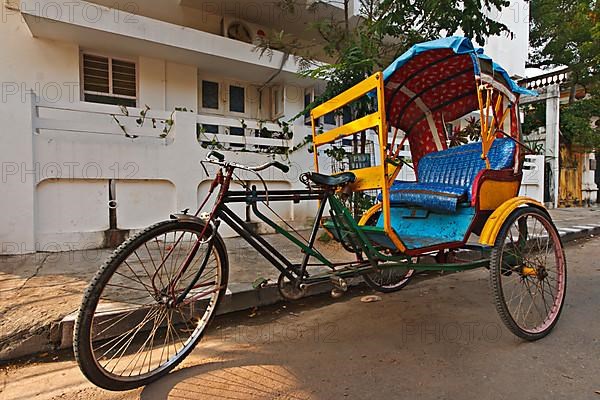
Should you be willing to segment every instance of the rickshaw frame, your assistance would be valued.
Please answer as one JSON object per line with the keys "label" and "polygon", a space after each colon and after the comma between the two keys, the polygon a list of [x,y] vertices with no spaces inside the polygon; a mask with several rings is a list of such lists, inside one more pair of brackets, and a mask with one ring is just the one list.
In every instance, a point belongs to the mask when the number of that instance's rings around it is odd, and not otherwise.
{"label": "rickshaw frame", "polygon": [[[311,120],[315,171],[319,173],[318,148],[330,144],[344,137],[373,128],[377,130],[381,164],[351,171],[357,176],[356,183],[351,184],[351,191],[382,190],[381,202],[365,212],[358,225],[364,226],[369,217],[380,209],[383,215],[383,228],[385,233],[401,253],[414,256],[437,250],[459,248],[465,245],[472,229],[472,224],[465,234],[463,241],[446,245],[437,245],[430,248],[421,248],[416,251],[412,251],[406,248],[401,239],[393,229],[391,223],[390,188],[404,164],[390,159],[386,153],[388,142],[388,131],[385,105],[383,72],[377,72],[355,86],[314,108],[311,112]],[[531,206],[547,212],[543,204],[532,198],[525,196],[513,196],[509,187],[507,191],[495,186],[495,191],[500,190],[495,197],[503,200],[499,203],[490,199],[491,193],[486,193],[483,197],[479,192],[473,202],[479,207],[481,201],[486,202],[485,209],[492,212],[482,229],[479,242],[485,246],[492,246],[503,224],[511,213],[517,208],[524,205]],[[317,120],[325,115],[333,112],[368,94],[377,100],[377,111],[323,133],[319,134],[317,130]],[[482,95],[485,87],[478,78],[477,89],[481,117],[484,118],[484,107],[490,109],[491,96],[487,96],[485,101]],[[492,126],[487,141],[484,135],[483,152],[489,150],[494,139],[494,126]],[[492,125],[500,126],[506,117],[508,108],[498,122],[494,117]],[[502,100],[499,95],[497,105]],[[486,164],[489,169],[489,162],[486,158]]]}

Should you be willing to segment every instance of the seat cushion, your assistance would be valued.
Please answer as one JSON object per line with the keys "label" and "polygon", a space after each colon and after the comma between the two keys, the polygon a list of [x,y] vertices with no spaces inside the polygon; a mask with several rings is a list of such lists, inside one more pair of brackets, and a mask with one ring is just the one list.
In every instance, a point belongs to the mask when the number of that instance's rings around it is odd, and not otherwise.
{"label": "seat cushion", "polygon": [[[467,200],[468,196],[468,191],[466,188],[454,185],[438,183],[426,183],[414,182],[396,181],[390,189],[390,203],[393,205],[414,205],[423,207],[433,211],[446,213],[455,212],[458,204],[461,200]],[[381,194],[378,199],[381,200]]]}
{"label": "seat cushion", "polygon": [[[481,141],[451,148],[437,152],[430,153],[421,158],[418,165],[417,178],[418,182],[423,183],[441,183],[469,188],[470,189],[478,173],[485,168],[485,161],[481,159],[482,146]],[[496,138],[488,154],[491,169],[498,170],[512,167],[514,160],[515,142],[508,138]]]}
{"label": "seat cushion", "polygon": [[[417,174],[418,182],[395,181],[390,190],[390,204],[395,205],[410,205],[419,206],[434,211],[448,213],[456,212],[458,202],[471,200],[471,191],[476,175],[486,167],[485,161],[481,159],[482,145],[480,141],[427,154],[419,161]],[[515,142],[508,138],[496,138],[488,154],[491,170],[497,170],[511,168],[514,162]],[[378,198],[381,202],[381,193]]]}

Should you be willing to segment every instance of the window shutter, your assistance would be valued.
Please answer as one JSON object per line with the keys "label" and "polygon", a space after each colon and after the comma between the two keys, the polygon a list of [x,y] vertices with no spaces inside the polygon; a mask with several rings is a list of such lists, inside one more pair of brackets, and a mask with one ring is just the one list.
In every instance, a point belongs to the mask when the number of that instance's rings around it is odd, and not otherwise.
{"label": "window shutter", "polygon": [[136,97],[136,67],[134,63],[112,59],[112,78],[113,94],[118,95],[122,95],[132,97]]}
{"label": "window shutter", "polygon": [[84,90],[87,91],[104,93],[108,94],[110,93],[109,74],[109,59],[106,57],[101,57],[93,55],[85,54],[83,56],[83,74]]}

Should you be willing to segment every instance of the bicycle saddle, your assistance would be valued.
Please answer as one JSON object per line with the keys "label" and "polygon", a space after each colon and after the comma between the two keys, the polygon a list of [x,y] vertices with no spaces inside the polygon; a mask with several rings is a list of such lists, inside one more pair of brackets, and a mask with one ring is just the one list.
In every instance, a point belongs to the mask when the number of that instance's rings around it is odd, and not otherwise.
{"label": "bicycle saddle", "polygon": [[342,186],[348,183],[353,183],[356,179],[355,173],[350,172],[345,172],[334,175],[327,175],[314,172],[310,172],[306,174],[309,180],[317,185],[334,187],[338,186]]}

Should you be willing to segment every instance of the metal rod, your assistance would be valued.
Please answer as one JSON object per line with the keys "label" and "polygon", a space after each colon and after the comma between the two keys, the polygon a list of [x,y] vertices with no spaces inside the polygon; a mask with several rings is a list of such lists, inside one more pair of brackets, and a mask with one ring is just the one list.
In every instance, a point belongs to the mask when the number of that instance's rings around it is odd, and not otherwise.
{"label": "metal rod", "polygon": [[[257,203],[252,201],[252,209],[255,215],[274,229],[279,233],[298,246],[305,253],[309,253],[311,254],[321,261],[321,263],[330,267],[333,267],[331,262],[324,257],[321,253],[314,249],[311,246],[304,243],[294,236],[283,229],[265,215],[258,210]],[[317,219],[315,219],[315,223],[320,223],[320,217],[317,213]]]}
{"label": "metal rod", "polygon": [[287,277],[292,280],[297,279],[292,274],[288,272],[288,269],[295,269],[293,264],[261,237],[248,230],[245,223],[226,206],[223,206],[219,209],[218,216],[251,245],[256,250],[262,255],[274,266]]}
{"label": "metal rod", "polygon": [[[309,236],[308,248],[312,249],[313,246],[316,239],[322,216],[325,206],[327,202],[325,201],[320,201],[319,207],[313,226],[310,237]],[[312,254],[306,251],[305,252],[301,266],[300,276],[303,277],[306,271],[306,268],[311,255]]]}

